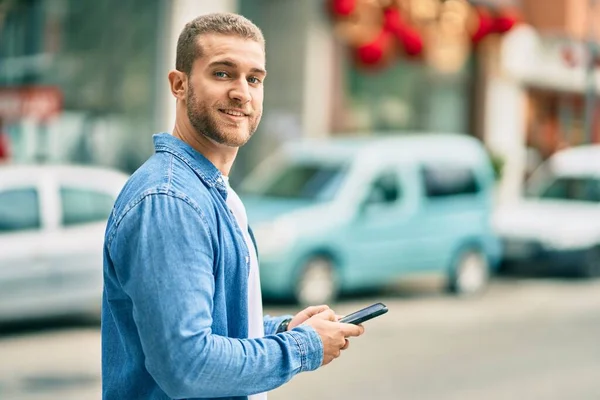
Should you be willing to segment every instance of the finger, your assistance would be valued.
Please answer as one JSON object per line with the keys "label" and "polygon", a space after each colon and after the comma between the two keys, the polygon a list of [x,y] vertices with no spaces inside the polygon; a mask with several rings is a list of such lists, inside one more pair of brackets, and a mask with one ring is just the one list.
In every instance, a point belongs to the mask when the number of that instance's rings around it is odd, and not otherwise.
{"label": "finger", "polygon": [[336,315],[337,321],[341,320],[344,316],[342,315]]}
{"label": "finger", "polygon": [[329,305],[319,305],[315,306],[311,306],[306,308],[302,313],[306,315],[308,317],[312,317],[312,316],[329,309]]}
{"label": "finger", "polygon": [[288,331],[299,325],[303,323],[310,318],[320,312],[327,310],[329,307],[326,305],[320,305],[316,306],[310,306],[296,314],[293,318],[289,325]]}
{"label": "finger", "polygon": [[345,343],[344,346],[340,349],[342,350],[346,350],[349,346],[350,343],[348,339],[345,339]]}
{"label": "finger", "polygon": [[361,325],[356,325],[350,324],[340,323],[341,327],[341,330],[345,337],[349,337],[353,336],[354,337],[362,335],[364,332],[364,327]]}
{"label": "finger", "polygon": [[313,316],[313,317],[317,317],[321,319],[337,322],[335,313],[331,309],[327,309]]}

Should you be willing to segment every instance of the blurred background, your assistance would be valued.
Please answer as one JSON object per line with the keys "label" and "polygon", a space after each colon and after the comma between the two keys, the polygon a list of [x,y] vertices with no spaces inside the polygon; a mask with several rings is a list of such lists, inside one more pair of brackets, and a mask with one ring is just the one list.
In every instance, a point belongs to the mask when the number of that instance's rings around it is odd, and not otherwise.
{"label": "blurred background", "polygon": [[302,375],[270,394],[270,399],[361,398],[460,399],[600,399],[600,290],[600,213],[599,38],[600,6],[596,0],[169,0],[0,0],[0,399],[83,399],[100,398],[99,304],[102,286],[102,247],[104,227],[113,202],[128,176],[153,153],[152,133],[172,131],[175,104],[167,86],[167,73],[174,65],[176,40],[184,24],[199,14],[218,11],[238,12],[254,21],[266,35],[267,69],[263,120],[252,140],[240,151],[230,179],[243,198],[258,241],[266,313],[294,313],[306,304],[329,302],[340,315],[382,300],[391,312],[366,324],[367,332],[337,361],[319,372]]}

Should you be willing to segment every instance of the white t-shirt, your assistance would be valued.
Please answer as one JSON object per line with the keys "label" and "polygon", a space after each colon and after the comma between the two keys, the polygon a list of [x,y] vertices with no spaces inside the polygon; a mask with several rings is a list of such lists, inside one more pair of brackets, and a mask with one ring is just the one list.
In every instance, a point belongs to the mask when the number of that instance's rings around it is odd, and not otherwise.
{"label": "white t-shirt", "polygon": [[[263,312],[259,272],[258,267],[258,259],[253,242],[248,231],[248,221],[245,208],[241,200],[235,191],[230,187],[228,177],[223,176],[223,178],[228,190],[226,202],[235,217],[249,251],[250,257],[249,261],[250,265],[248,284],[248,338],[259,338],[264,337]],[[249,396],[249,400],[267,400],[267,393],[262,393]]]}

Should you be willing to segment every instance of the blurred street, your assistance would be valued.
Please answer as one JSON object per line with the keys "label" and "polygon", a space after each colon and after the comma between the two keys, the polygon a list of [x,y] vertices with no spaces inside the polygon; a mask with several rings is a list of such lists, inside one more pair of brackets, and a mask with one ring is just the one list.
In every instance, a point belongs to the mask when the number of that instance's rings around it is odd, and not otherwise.
{"label": "blurred street", "polygon": [[[353,340],[341,358],[318,372],[302,374],[269,394],[269,400],[318,399],[498,400],[600,399],[600,28],[600,0],[126,0],[0,0],[0,400],[84,400],[101,398],[101,338],[98,317],[103,292],[111,301],[104,305],[121,337],[105,336],[108,352],[130,358],[140,369],[155,349],[171,351],[159,357],[166,369],[198,360],[183,344],[132,351],[139,338],[151,333],[170,340],[181,332],[172,323],[212,314],[214,335],[248,331],[249,337],[261,337],[258,293],[266,299],[264,314],[294,314],[304,307],[276,302],[288,298],[299,304],[331,304],[339,316],[381,301],[390,313],[366,324],[366,335]],[[497,265],[533,267],[563,276],[524,276],[511,269],[492,277]],[[122,384],[167,394],[144,374]],[[213,305],[171,293],[209,293]],[[243,313],[246,307],[230,300],[248,288],[247,327]],[[167,211],[181,206],[194,214],[170,219]],[[117,378],[122,358],[115,356],[106,364]],[[416,281],[417,274],[441,275],[441,281]],[[165,330],[136,331],[142,321]],[[323,327],[322,337],[342,334],[330,325]],[[128,295],[139,318],[120,304]],[[145,208],[154,200],[178,206]],[[223,369],[222,382],[230,383],[231,370]],[[235,364],[219,353],[219,363]],[[348,294],[375,287],[377,292]],[[170,307],[162,301],[185,300]]]}
{"label": "blurred street", "polygon": [[[390,313],[366,324],[366,335],[352,342],[349,350],[329,366],[314,373],[303,374],[268,396],[270,400],[293,399],[549,399],[600,399],[600,345],[600,281],[502,277],[496,280],[482,299],[462,300],[443,295],[435,290],[420,289],[417,294],[413,286],[397,288],[385,295],[371,295],[341,301],[335,308],[338,313],[345,314],[379,300],[389,305]],[[71,324],[57,323],[55,327],[0,326],[0,399],[7,400],[91,399],[100,397],[100,337],[98,329],[92,326],[75,327]],[[295,307],[266,305],[266,312],[276,314],[296,311]]]}

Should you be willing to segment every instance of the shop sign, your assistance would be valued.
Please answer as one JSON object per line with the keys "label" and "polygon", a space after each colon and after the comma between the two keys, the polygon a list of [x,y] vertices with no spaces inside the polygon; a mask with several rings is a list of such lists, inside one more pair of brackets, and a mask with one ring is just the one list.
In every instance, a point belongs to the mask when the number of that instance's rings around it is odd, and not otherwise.
{"label": "shop sign", "polygon": [[6,121],[28,118],[42,120],[54,117],[61,112],[63,99],[61,90],[57,87],[45,86],[28,86],[26,87],[10,87],[0,88],[0,118]]}

